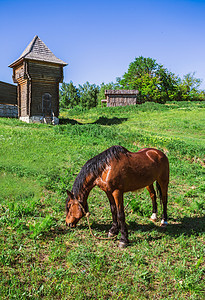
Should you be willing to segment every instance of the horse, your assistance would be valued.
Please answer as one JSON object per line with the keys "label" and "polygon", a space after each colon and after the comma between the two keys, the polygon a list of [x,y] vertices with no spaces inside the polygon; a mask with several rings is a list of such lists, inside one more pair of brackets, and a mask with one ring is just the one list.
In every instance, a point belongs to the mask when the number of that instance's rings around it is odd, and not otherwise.
{"label": "horse", "polygon": [[125,216],[123,198],[123,194],[130,191],[136,191],[145,188],[148,190],[152,201],[152,215],[150,219],[155,223],[157,219],[157,210],[156,193],[153,184],[156,180],[156,186],[159,192],[159,196],[163,207],[161,226],[165,227],[167,224],[167,207],[169,176],[169,162],[167,157],[162,151],[152,148],[146,148],[142,149],[137,152],[131,152],[121,146],[117,145],[111,147],[87,161],[81,169],[75,180],[71,191],[67,190],[66,209],[66,225],[70,227],[75,227],[78,222],[88,211],[88,205],[87,200],[90,192],[96,185],[105,192],[109,200],[113,222],[108,234],[109,238],[118,235],[120,230],[121,236],[119,243],[119,247],[126,247],[129,242],[128,237],[128,230],[125,221]]}

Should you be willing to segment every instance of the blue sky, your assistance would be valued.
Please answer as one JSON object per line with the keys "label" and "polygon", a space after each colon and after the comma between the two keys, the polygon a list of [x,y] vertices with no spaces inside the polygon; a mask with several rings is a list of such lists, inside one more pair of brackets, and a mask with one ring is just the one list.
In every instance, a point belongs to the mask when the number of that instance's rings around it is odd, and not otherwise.
{"label": "blue sky", "polygon": [[107,83],[115,80],[126,72],[130,63],[138,56],[150,57],[155,59],[166,68],[181,77],[190,72],[196,72],[195,76],[204,80],[201,88],[205,90],[205,1],[195,0],[154,0],[111,0],[97,1],[89,0],[85,1],[79,0],[68,1],[38,0],[32,1],[18,0],[0,0],[0,81],[12,83],[12,70],[7,66],[18,58],[34,36],[38,35],[56,56],[69,64],[64,69],[64,82],[73,81],[75,85],[82,84],[88,81],[96,84]]}

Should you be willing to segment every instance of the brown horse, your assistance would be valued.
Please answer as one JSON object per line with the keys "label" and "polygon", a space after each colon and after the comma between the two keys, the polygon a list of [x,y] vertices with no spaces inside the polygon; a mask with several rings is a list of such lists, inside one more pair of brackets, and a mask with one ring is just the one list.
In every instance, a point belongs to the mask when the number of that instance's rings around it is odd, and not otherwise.
{"label": "brown horse", "polygon": [[146,187],[150,194],[153,208],[151,220],[156,221],[157,217],[157,210],[156,195],[153,184],[156,180],[156,185],[159,191],[160,198],[163,205],[163,212],[161,226],[167,226],[167,197],[169,178],[169,164],[168,159],[164,153],[159,150],[151,148],[143,149],[135,153],[129,151],[121,146],[113,146],[91,159],[87,161],[76,178],[71,192],[67,191],[68,196],[66,202],[66,224],[72,227],[76,227],[77,222],[83,217],[88,210],[87,198],[92,189],[97,186],[105,192],[109,200],[112,214],[113,223],[108,235],[110,237],[116,235],[121,232],[120,246],[123,247],[128,243],[128,231],[126,226],[123,199],[123,193],[130,191],[135,191]]}

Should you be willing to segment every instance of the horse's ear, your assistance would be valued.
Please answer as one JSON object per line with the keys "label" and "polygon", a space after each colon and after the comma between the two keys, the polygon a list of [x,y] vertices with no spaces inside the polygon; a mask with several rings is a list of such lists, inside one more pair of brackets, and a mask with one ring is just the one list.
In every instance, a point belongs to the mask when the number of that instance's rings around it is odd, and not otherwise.
{"label": "horse's ear", "polygon": [[73,197],[73,195],[70,191],[66,190],[68,196],[71,200]]}

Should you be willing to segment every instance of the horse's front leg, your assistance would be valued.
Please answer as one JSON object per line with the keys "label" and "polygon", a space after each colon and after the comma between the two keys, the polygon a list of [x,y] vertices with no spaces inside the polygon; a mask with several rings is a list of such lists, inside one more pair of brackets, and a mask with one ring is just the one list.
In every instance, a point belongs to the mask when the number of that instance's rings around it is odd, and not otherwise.
{"label": "horse's front leg", "polygon": [[112,193],[115,200],[115,202],[117,210],[117,215],[118,223],[120,227],[121,237],[119,247],[123,248],[124,247],[129,243],[128,236],[128,232],[127,227],[125,221],[125,217],[123,199],[123,194],[120,190],[116,190]]}
{"label": "horse's front leg", "polygon": [[112,216],[113,223],[111,228],[110,229],[108,235],[108,237],[112,237],[113,236],[118,235],[119,231],[119,227],[117,217],[117,210],[115,202],[115,200],[112,194],[108,192],[106,192],[108,198],[110,203],[110,205]]}

